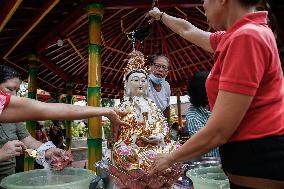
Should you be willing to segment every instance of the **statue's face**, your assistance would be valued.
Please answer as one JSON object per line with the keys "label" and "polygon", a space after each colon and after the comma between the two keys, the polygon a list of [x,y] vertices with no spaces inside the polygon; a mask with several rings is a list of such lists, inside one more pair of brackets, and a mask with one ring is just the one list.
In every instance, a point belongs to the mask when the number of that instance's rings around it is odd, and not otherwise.
{"label": "statue's face", "polygon": [[127,87],[129,88],[130,96],[139,96],[146,95],[148,88],[148,81],[146,75],[143,73],[134,73],[130,75],[128,79],[128,83]]}

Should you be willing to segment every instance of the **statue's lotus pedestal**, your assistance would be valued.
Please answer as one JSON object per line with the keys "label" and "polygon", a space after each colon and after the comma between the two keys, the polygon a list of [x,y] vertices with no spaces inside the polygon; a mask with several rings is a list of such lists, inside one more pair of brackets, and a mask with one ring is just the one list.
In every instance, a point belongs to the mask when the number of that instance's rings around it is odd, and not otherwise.
{"label": "statue's lotus pedestal", "polygon": [[120,188],[128,188],[143,189],[148,188],[146,189],[165,188],[169,188],[177,181],[179,177],[183,174],[184,170],[182,167],[182,164],[176,164],[170,168],[164,171],[153,176],[149,176],[146,172],[141,169],[136,169],[130,170],[127,172],[120,170],[116,167],[110,164],[109,167],[109,174],[111,179],[116,186]]}

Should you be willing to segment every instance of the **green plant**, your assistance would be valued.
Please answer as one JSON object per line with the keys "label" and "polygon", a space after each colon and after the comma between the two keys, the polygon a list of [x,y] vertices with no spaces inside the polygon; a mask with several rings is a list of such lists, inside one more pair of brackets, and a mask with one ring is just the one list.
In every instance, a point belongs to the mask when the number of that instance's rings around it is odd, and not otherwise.
{"label": "green plant", "polygon": [[112,107],[116,104],[115,103],[114,99],[107,98],[103,98],[102,97],[101,102],[102,107]]}
{"label": "green plant", "polygon": [[108,119],[103,125],[103,129],[105,137],[107,140],[111,140],[112,138],[112,132],[110,122]]}
{"label": "green plant", "polygon": [[85,136],[86,130],[85,124],[82,122],[73,122],[72,126],[71,127],[72,137],[78,137]]}

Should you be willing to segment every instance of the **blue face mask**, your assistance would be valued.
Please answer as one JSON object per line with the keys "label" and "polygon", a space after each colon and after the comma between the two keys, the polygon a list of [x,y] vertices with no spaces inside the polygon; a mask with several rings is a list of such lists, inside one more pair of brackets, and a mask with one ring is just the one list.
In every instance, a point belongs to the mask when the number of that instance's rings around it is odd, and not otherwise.
{"label": "blue face mask", "polygon": [[165,78],[159,78],[152,74],[150,74],[149,77],[152,82],[156,84],[160,84],[165,81]]}

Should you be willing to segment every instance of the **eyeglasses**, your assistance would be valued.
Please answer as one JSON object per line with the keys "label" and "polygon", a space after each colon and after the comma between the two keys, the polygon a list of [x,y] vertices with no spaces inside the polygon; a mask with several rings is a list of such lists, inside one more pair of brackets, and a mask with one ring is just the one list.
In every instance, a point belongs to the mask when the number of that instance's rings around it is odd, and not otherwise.
{"label": "eyeglasses", "polygon": [[156,64],[158,63],[153,63],[152,66],[157,70],[162,68],[164,71],[168,71],[168,67],[164,65]]}

